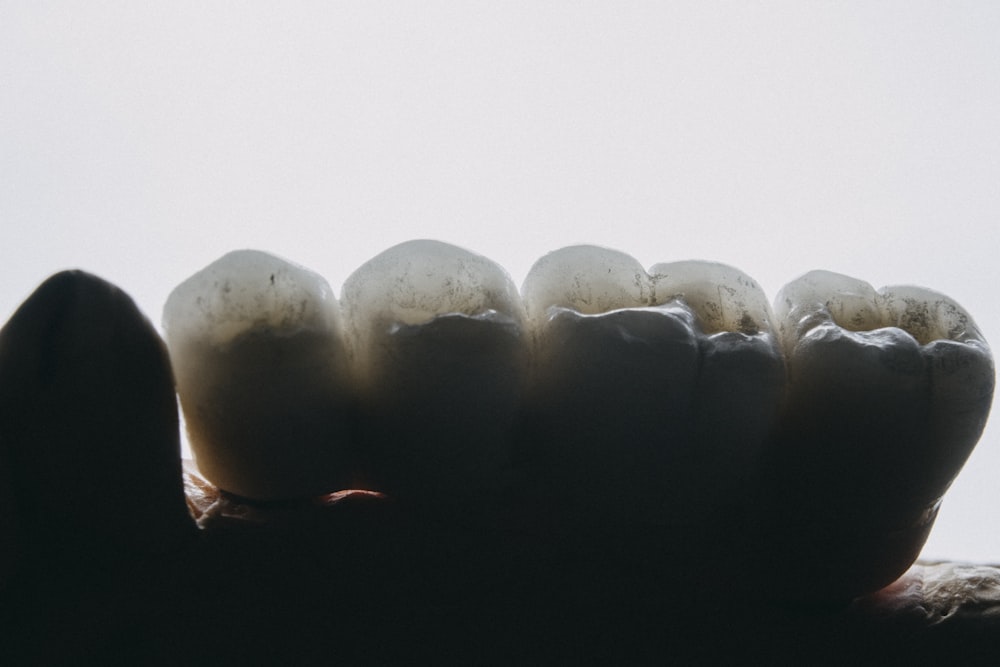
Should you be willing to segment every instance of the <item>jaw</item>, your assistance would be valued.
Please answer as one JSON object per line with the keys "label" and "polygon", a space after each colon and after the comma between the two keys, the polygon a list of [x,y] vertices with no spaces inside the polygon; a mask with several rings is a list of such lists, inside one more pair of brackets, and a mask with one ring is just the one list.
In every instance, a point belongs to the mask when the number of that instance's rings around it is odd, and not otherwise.
{"label": "jaw", "polygon": [[[504,554],[528,567],[540,558],[562,563],[574,554],[595,566],[630,572],[636,596],[643,587],[668,593],[687,572],[756,594],[815,600],[845,600],[888,584],[913,562],[931,527],[942,496],[978,438],[992,397],[992,359],[971,318],[949,299],[901,287],[878,293],[851,279],[813,276],[784,288],[773,314],[750,277],[730,267],[705,263],[660,264],[647,271],[623,254],[589,248],[555,253],[533,269],[519,297],[500,267],[472,253],[423,243],[400,247],[358,273],[345,295],[344,324],[334,317],[285,318],[255,311],[187,333],[217,356],[191,355],[184,337],[169,336],[184,411],[199,403],[202,388],[232,416],[220,432],[187,415],[208,449],[199,458],[237,461],[222,474],[204,470],[226,491],[217,507],[256,507],[269,517],[360,479],[383,501],[403,509],[389,525],[404,531],[433,524],[456,545],[455,559]],[[123,363],[101,335],[108,317],[130,332],[135,315],[88,290],[69,310],[45,288],[4,328],[1,375],[8,389],[35,375],[32,359],[44,357],[32,331],[45,329],[49,310],[75,340],[92,341],[97,354],[71,372],[102,379],[112,411],[130,411],[130,402],[155,393],[170,410],[142,420],[144,431],[177,445],[169,373],[138,375],[161,388],[154,390],[107,372]],[[31,409],[6,411],[5,433],[61,433],[53,448],[73,448],[64,426],[39,427],[38,404],[81,417],[81,406],[101,405],[101,392],[69,394],[7,392],[4,401]],[[32,497],[16,479],[9,490],[18,507]],[[284,301],[260,299],[250,290],[250,303],[280,308]],[[218,433],[240,433],[246,422],[263,425],[228,441]],[[61,277],[71,291],[91,279]],[[307,361],[328,357],[339,350],[331,367]],[[3,450],[17,476],[26,468]],[[302,329],[312,332],[312,345],[299,345]],[[397,287],[427,291],[418,299]],[[258,348],[233,343],[258,337]],[[330,417],[330,432],[313,426]],[[236,364],[225,354],[243,349]]]}
{"label": "jaw", "polygon": [[[848,599],[888,584],[912,563],[931,529],[942,497],[981,433],[992,395],[993,369],[988,347],[967,313],[945,296],[917,288],[893,287],[877,292],[863,281],[823,271],[808,274],[781,289],[774,310],[753,278],[732,267],[708,262],[664,263],[645,269],[624,252],[578,245],[548,254],[530,270],[519,296],[505,271],[484,257],[439,242],[415,241],[392,248],[359,268],[343,286],[344,331],[357,428],[327,441],[329,448],[354,452],[352,478],[434,516],[513,524],[540,541],[557,534],[561,542],[625,562],[639,551],[669,570],[725,568],[742,556],[755,572],[740,584],[790,598]],[[266,308],[251,318],[271,322],[276,316]]]}

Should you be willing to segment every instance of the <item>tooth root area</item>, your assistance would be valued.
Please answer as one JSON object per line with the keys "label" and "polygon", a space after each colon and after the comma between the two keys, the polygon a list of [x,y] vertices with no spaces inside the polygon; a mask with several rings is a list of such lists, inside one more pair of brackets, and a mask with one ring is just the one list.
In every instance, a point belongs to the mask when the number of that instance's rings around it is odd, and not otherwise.
{"label": "tooth root area", "polygon": [[260,251],[238,251],[228,254],[182,283],[168,298],[164,312],[164,325],[172,364],[192,446],[200,468],[219,487],[250,498],[277,499],[329,492],[345,483],[350,378],[338,306],[325,280],[307,269]]}

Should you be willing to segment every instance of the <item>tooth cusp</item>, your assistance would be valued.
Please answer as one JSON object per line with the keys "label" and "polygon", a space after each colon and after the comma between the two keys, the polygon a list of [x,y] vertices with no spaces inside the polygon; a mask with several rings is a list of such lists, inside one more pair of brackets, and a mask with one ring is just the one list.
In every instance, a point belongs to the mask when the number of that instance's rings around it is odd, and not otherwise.
{"label": "tooth cusp", "polygon": [[763,441],[774,420],[784,381],[782,359],[771,329],[772,317],[767,299],[754,281],[733,268],[704,261],[656,265],[647,273],[635,259],[618,251],[590,246],[575,246],[550,253],[534,264],[521,289],[534,334],[535,353],[529,400],[535,455],[546,463],[546,479],[571,515],[610,525],[696,525],[712,517],[735,521],[728,510],[746,491]]}
{"label": "tooth cusp", "polygon": [[536,322],[545,318],[547,310],[552,307],[568,308],[582,314],[597,315],[616,309],[651,306],[652,286],[649,277],[642,265],[632,257],[619,251],[592,245],[577,245],[556,250],[539,259],[530,270],[522,286],[522,293],[529,318]]}
{"label": "tooth cusp", "polygon": [[[346,340],[341,342],[339,312],[327,285],[310,281],[266,256],[245,255],[252,277],[235,278],[218,268],[184,299],[188,311],[165,315],[182,401],[194,432],[237,452],[235,477],[257,480],[239,494],[275,497],[290,491],[270,488],[263,477],[284,478],[293,458],[273,443],[340,443],[308,467],[324,471],[322,485],[296,481],[295,489],[332,490],[350,461],[377,490],[442,510],[503,491],[514,474],[512,455],[516,450],[567,515],[588,525],[733,526],[762,507],[778,516],[770,523],[817,538],[804,550],[821,549],[842,536],[849,552],[892,543],[899,554],[915,553],[929,528],[937,502],[982,432],[994,388],[993,358],[969,314],[945,296],[911,287],[872,288],[868,283],[830,272],[814,271],[781,289],[773,310],[756,281],[735,268],[706,261],[663,263],[646,270],[628,254],[593,246],[575,246],[549,253],[532,266],[519,296],[505,271],[484,257],[436,241],[414,241],[387,250],[355,271],[343,287]],[[327,385],[275,419],[275,406],[255,403],[264,385],[275,405],[298,389],[298,375],[319,370]],[[754,487],[773,483],[778,489],[760,505],[740,506]],[[225,456],[198,453],[208,471]],[[226,395],[222,401],[198,403],[199,393]],[[290,341],[310,341],[298,358]],[[765,456],[771,465],[764,480],[757,480]],[[311,356],[325,344],[326,362]],[[891,562],[882,571],[896,572],[901,563]],[[212,370],[209,355],[226,371]],[[777,543],[796,547],[786,534]]]}
{"label": "tooth cusp", "polygon": [[325,280],[309,270],[266,253],[248,250],[229,253],[179,285],[168,299],[164,312],[164,327],[193,452],[204,475],[221,488],[248,498],[268,500],[315,495],[342,488],[351,474],[350,406],[353,400],[338,304]]}
{"label": "tooth cusp", "polygon": [[[844,562],[856,562],[858,570],[842,581],[842,587],[852,595],[875,590],[911,564],[926,538],[941,498],[973,448],[984,426],[993,392],[993,363],[987,344],[966,312],[944,295],[914,287],[890,287],[877,291],[862,281],[829,272],[812,272],[782,288],[775,303],[789,367],[789,389],[777,436],[769,448],[770,472],[763,491],[777,498],[770,511],[779,525],[777,541],[789,541],[788,535],[800,533],[803,551],[821,549],[832,541],[845,544]],[[827,537],[810,542],[808,526],[819,526]],[[892,543],[892,554],[882,547]]]}
{"label": "tooth cusp", "polygon": [[487,258],[446,243],[430,240],[416,240],[399,244],[381,253],[354,272],[343,285],[342,296],[350,341],[358,358],[355,365],[362,370],[366,364],[365,356],[372,350],[371,336],[378,338],[405,325],[422,325],[440,316],[450,315],[484,319],[509,319],[519,325],[523,319],[523,310],[516,289],[505,270]]}
{"label": "tooth cusp", "polygon": [[770,304],[764,292],[752,278],[738,269],[724,264],[697,260],[655,264],[650,269],[651,279],[655,287],[654,304],[660,304],[679,299],[696,313],[702,330],[706,333],[732,332],[751,335],[770,330],[773,317]]}

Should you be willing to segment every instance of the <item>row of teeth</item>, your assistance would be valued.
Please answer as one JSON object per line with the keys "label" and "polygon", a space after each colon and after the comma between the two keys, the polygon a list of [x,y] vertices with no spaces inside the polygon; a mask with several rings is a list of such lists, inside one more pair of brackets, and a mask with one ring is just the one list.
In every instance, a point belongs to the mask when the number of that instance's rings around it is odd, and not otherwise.
{"label": "row of teeth", "polygon": [[532,267],[519,293],[505,270],[486,258],[437,241],[413,241],[393,247],[363,265],[345,282],[339,302],[322,276],[256,250],[231,252],[178,286],[165,306],[163,325],[191,444],[202,473],[222,489],[258,501],[302,497],[348,488],[368,488],[423,502],[463,502],[508,492],[528,474],[561,502],[600,521],[694,526],[744,503],[763,484],[805,510],[891,528],[909,525],[939,501],[982,433],[992,400],[994,373],[990,349],[967,311],[940,293],[913,287],[873,288],[863,281],[824,271],[811,272],[781,289],[772,308],[758,284],[743,272],[723,264],[689,261],[643,267],[625,253],[591,246],[568,247],[545,256]]}

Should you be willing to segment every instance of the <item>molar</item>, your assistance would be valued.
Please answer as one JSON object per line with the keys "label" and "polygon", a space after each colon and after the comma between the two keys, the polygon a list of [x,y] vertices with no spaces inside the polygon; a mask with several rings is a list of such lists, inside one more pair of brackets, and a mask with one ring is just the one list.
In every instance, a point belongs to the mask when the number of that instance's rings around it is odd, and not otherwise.
{"label": "molar", "polygon": [[548,484],[573,515],[611,525],[624,524],[697,525],[711,518],[734,522],[730,512],[749,491],[761,446],[769,431],[782,393],[784,374],[781,355],[771,329],[771,310],[759,287],[743,273],[716,263],[694,262],[655,265],[648,274],[636,260],[620,252],[591,246],[576,246],[556,251],[539,260],[527,275],[522,292],[534,332],[535,356],[528,406],[533,455]]}
{"label": "molar", "polygon": [[863,281],[824,271],[814,271],[783,287],[775,301],[789,368],[789,391],[779,434],[770,447],[770,473],[763,489],[771,504],[771,542],[792,561],[814,563],[813,571],[795,573],[782,559],[771,558],[775,577],[790,590],[808,588],[811,595],[848,598],[887,585],[914,561],[934,522],[942,496],[960,470],[983,430],[992,400],[995,373],[989,348],[969,314],[949,297],[916,287],[888,287],[877,291]]}
{"label": "molar", "polygon": [[325,279],[307,269],[263,252],[244,250],[229,253],[182,283],[171,293],[165,306],[163,323],[193,452],[203,474],[220,488],[252,499],[271,500],[311,496],[349,486],[352,472],[351,413],[353,396],[338,304]]}

